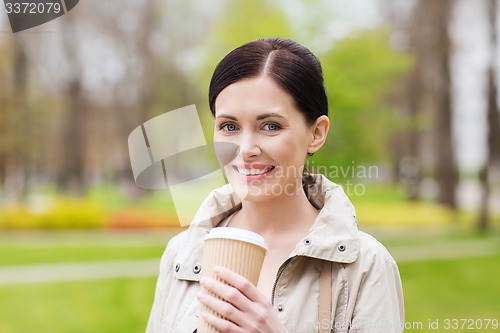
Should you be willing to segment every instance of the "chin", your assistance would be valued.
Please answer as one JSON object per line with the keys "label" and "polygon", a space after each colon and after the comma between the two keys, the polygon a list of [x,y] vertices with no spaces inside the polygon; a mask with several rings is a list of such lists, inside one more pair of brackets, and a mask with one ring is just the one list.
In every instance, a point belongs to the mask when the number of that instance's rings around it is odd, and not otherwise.
{"label": "chin", "polygon": [[240,182],[230,182],[236,194],[242,201],[257,202],[261,202],[268,201],[275,198],[281,197],[288,194],[287,191],[282,190],[287,187],[282,187],[282,184],[261,184],[257,185],[247,184],[243,184]]}

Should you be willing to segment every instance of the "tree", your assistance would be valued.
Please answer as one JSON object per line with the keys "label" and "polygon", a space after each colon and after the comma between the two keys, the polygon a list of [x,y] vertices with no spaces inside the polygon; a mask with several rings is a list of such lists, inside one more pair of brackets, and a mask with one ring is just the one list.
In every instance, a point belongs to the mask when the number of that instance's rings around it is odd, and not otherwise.
{"label": "tree", "polygon": [[58,183],[61,188],[70,193],[77,195],[82,194],[85,186],[84,171],[85,173],[86,131],[88,120],[86,116],[87,110],[87,101],[83,92],[82,83],[82,67],[78,52],[78,41],[75,31],[75,20],[73,15],[69,15],[62,30],[63,38],[63,47],[70,69],[66,79],[66,87],[63,119],[61,131],[61,142],[62,148],[61,168],[58,175]]}
{"label": "tree", "polygon": [[5,86],[5,91],[12,93],[6,99],[5,111],[3,110],[6,123],[4,132],[5,140],[2,157],[0,161],[3,165],[2,169],[4,185],[9,189],[16,199],[24,199],[28,193],[29,165],[32,156],[30,154],[32,141],[31,122],[28,100],[29,72],[29,57],[24,37],[20,37],[12,40],[12,60],[10,88]]}
{"label": "tree", "polygon": [[482,189],[482,194],[480,210],[478,222],[478,229],[483,232],[490,227],[489,204],[491,193],[491,175],[494,168],[499,166],[500,160],[500,122],[498,100],[498,88],[496,80],[497,40],[497,18],[498,4],[497,0],[488,0],[487,5],[487,12],[489,13],[490,51],[491,55],[487,78],[488,82],[487,91],[487,98],[488,104],[487,108],[488,130],[488,140],[487,159],[486,164],[480,175],[480,181]]}
{"label": "tree", "polygon": [[[434,177],[438,186],[438,192],[437,201],[451,208],[456,209],[455,189],[458,181],[457,171],[455,165],[452,141],[452,115],[451,76],[450,67],[451,43],[448,30],[450,25],[453,2],[449,0],[432,1],[428,0],[420,0],[413,6],[413,13],[408,30],[411,50],[415,60],[412,74],[409,79],[408,112],[412,125],[408,136],[407,155],[411,158],[420,161],[418,171],[415,182],[409,190],[409,198],[418,199],[418,190],[422,169],[431,167],[435,170]],[[422,120],[427,117],[432,120],[433,125],[430,132],[421,127]],[[430,160],[427,156],[434,156]]]}
{"label": "tree", "polygon": [[454,152],[452,142],[452,126],[451,83],[450,64],[451,44],[448,29],[451,15],[452,3],[450,0],[442,0],[437,2],[431,1],[434,5],[435,15],[436,36],[435,43],[435,52],[436,70],[433,81],[434,99],[436,114],[436,133],[437,179],[439,186],[438,202],[444,204],[454,210],[457,208],[455,192],[458,178],[454,160]]}
{"label": "tree", "polygon": [[[389,32],[383,29],[364,31],[338,42],[335,47],[320,56],[323,68],[329,104],[329,116],[331,120],[331,128],[329,136],[325,145],[312,159],[315,165],[330,167],[342,168],[347,171],[358,165],[378,163],[388,159],[391,153],[389,149],[390,143],[394,136],[399,130],[401,123],[395,108],[388,103],[387,97],[404,76],[410,68],[411,61],[407,54],[394,51],[389,44]],[[347,176],[339,175],[340,178],[350,178],[352,174]]]}

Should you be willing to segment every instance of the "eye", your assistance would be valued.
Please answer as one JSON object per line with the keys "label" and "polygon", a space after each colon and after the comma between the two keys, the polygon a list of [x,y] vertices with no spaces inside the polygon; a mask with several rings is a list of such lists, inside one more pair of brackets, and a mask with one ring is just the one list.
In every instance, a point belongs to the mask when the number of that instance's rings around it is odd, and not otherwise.
{"label": "eye", "polygon": [[226,124],[222,124],[220,128],[221,129],[228,132],[233,132],[237,130],[237,126],[235,124],[231,123],[224,123]]}
{"label": "eye", "polygon": [[277,131],[282,128],[281,127],[279,124],[275,123],[267,123],[263,126],[264,128],[264,130],[271,131]]}

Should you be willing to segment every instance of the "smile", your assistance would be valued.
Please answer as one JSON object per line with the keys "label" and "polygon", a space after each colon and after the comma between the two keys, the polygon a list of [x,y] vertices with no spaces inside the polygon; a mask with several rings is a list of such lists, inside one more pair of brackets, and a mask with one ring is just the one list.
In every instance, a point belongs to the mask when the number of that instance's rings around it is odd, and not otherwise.
{"label": "smile", "polygon": [[250,169],[235,167],[239,174],[246,176],[256,176],[265,174],[271,171],[276,167],[273,166],[268,167],[263,169],[253,169],[255,168]]}

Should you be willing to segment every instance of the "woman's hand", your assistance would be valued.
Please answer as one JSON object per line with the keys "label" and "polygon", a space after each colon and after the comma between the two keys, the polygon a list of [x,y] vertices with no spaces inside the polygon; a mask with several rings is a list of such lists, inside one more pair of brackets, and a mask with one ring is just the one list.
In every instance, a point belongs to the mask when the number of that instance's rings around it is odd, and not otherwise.
{"label": "woman's hand", "polygon": [[201,279],[200,283],[207,290],[222,298],[225,302],[204,292],[199,292],[198,297],[199,301],[225,318],[220,318],[208,313],[202,313],[202,319],[223,333],[285,333],[288,331],[279,320],[272,306],[267,298],[248,280],[242,276],[228,269],[221,267],[216,267],[213,272],[228,285],[211,278],[205,277]]}

